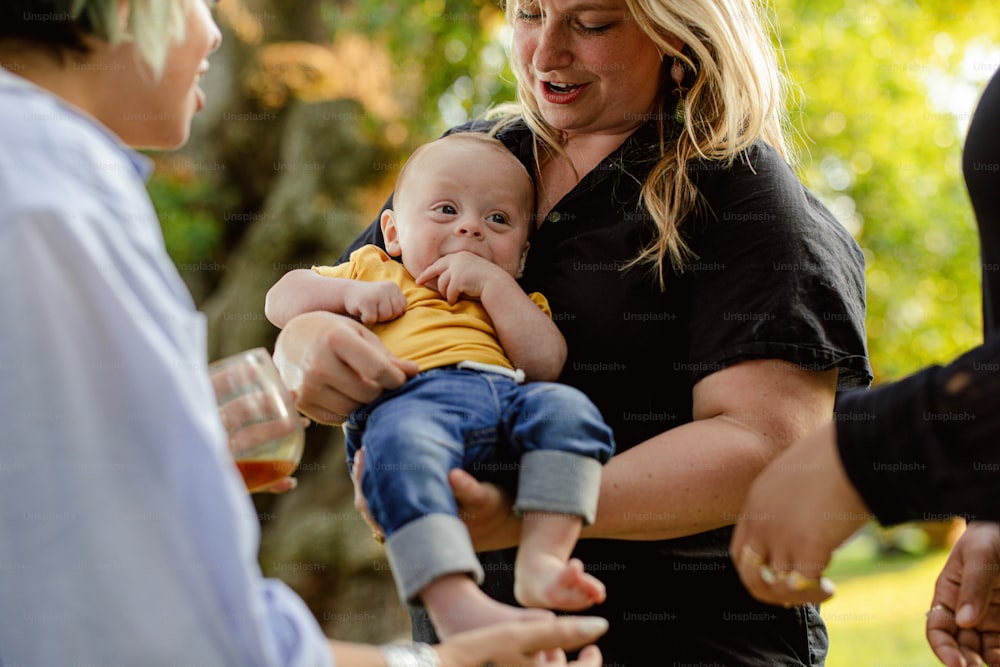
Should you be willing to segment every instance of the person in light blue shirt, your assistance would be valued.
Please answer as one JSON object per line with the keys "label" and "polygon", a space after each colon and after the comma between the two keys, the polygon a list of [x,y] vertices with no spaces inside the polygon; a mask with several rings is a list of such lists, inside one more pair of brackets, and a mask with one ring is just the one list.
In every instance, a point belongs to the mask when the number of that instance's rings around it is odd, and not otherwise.
{"label": "person in light blue shirt", "polygon": [[[456,637],[445,644],[383,648],[329,642],[304,602],[280,581],[263,578],[256,561],[260,527],[230,455],[207,371],[204,322],[166,252],[158,220],[144,187],[151,163],[129,147],[173,148],[186,142],[193,116],[206,102],[198,83],[222,37],[202,0],[46,0],[13,0],[0,7],[0,409],[0,665],[62,666],[75,664],[249,666],[296,665],[472,665],[487,661],[532,665],[534,651],[587,644],[607,627],[601,620],[574,619],[500,626]],[[580,666],[601,664],[598,650],[581,653]]]}

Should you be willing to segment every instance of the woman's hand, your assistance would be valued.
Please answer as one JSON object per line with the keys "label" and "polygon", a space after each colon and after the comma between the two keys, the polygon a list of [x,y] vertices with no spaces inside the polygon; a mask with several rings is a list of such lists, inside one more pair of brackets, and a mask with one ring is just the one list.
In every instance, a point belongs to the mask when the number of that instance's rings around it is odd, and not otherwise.
{"label": "woman's hand", "polygon": [[[459,516],[465,523],[477,552],[487,551],[515,546],[519,543],[521,523],[511,512],[511,503],[505,492],[495,485],[478,481],[470,474],[460,469],[454,469],[449,472],[449,480],[458,505]],[[351,474],[354,487],[354,505],[371,529],[376,540],[382,542],[385,534],[369,513],[367,502],[363,494],[361,482],[364,464],[364,448],[355,453]]]}
{"label": "woman's hand", "polygon": [[508,495],[499,487],[493,484],[479,481],[465,470],[454,469],[449,472],[449,480],[458,505],[459,516],[465,523],[477,552],[488,551],[516,546],[520,542],[521,522],[512,512],[512,504]]}
{"label": "woman's hand", "polygon": [[1000,524],[980,521],[971,523],[953,548],[936,582],[931,608],[927,613],[926,634],[929,645],[940,660],[949,667],[986,664],[993,665],[1000,664]]}
{"label": "woman's hand", "polygon": [[[218,402],[220,419],[228,434],[228,450],[238,459],[240,453],[272,440],[278,439],[309,426],[310,421],[296,414],[289,414],[283,408],[262,400],[258,394],[242,393],[238,388],[245,379],[245,371],[251,366],[235,366],[225,365],[218,368],[211,368],[211,380]],[[266,486],[257,488],[252,492],[280,494],[295,489],[298,480],[290,476],[275,481]],[[272,408],[275,412],[261,411],[265,406]]]}
{"label": "woman's hand", "polygon": [[551,620],[512,622],[500,624],[458,634],[434,647],[438,654],[442,667],[470,667],[491,663],[512,667],[546,666],[601,667],[602,657],[596,646],[591,645],[581,651],[577,660],[567,663],[563,649],[571,650],[593,641],[607,630],[608,624],[605,619],[594,617],[563,617]]}
{"label": "woman's hand", "polygon": [[781,454],[754,481],[739,515],[731,546],[731,554],[743,582],[753,596],[766,603],[792,605],[825,600],[833,594],[833,584],[821,577],[834,550],[859,528],[873,518],[847,478],[840,461],[835,439],[835,423],[831,421]]}
{"label": "woman's hand", "polygon": [[362,516],[364,520],[371,530],[376,541],[383,543],[385,538],[384,532],[381,527],[373,518],[369,512],[367,502],[362,491],[362,478],[364,463],[364,449],[360,448],[356,453],[354,457],[351,473],[354,490],[354,506]]}
{"label": "woman's hand", "polygon": [[377,336],[357,321],[333,313],[316,311],[300,315],[289,321],[278,337],[275,346],[274,360],[286,384],[298,397],[298,409],[315,421],[326,424],[341,424],[351,411],[374,400],[384,391],[398,388],[419,370],[414,362],[397,358],[388,352]]}

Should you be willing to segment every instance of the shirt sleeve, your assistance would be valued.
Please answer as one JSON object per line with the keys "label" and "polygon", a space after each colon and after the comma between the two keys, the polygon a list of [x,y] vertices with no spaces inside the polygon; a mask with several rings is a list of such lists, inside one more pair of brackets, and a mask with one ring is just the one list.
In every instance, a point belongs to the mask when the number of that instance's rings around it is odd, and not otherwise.
{"label": "shirt sleeve", "polygon": [[949,515],[961,515],[970,520],[1000,520],[1000,505],[997,501],[997,474],[1000,470],[1000,412],[996,408],[996,398],[1000,393],[1000,339],[995,339],[963,355],[946,367],[930,366],[900,381],[865,391],[850,391],[839,398],[836,410],[838,447],[847,475],[873,513],[885,526],[912,520],[938,520]]}
{"label": "shirt sleeve", "polygon": [[313,266],[312,270],[316,273],[324,277],[351,279],[355,278],[353,265],[349,262],[331,266]]}
{"label": "shirt sleeve", "polygon": [[550,317],[552,317],[552,313],[550,305],[548,301],[544,295],[538,292],[530,292],[528,295],[532,302],[536,304],[544,313]]}
{"label": "shirt sleeve", "polygon": [[695,175],[703,197],[700,221],[687,231],[695,257],[687,264],[685,273],[692,286],[690,342],[695,379],[743,360],[762,358],[781,359],[812,370],[838,369],[838,387],[867,386],[872,377],[867,355],[864,327],[865,308],[864,257],[853,238],[801,183],[781,157],[767,145],[757,145],[728,169],[707,169]]}
{"label": "shirt sleeve", "polygon": [[979,235],[982,264],[983,313],[984,332],[986,339],[1000,335],[1000,125],[996,122],[1000,113],[1000,68],[994,74],[984,90],[971,120],[963,149],[963,174],[972,205],[975,211]]}
{"label": "shirt sleeve", "polygon": [[[255,666],[330,665],[333,659],[321,629],[302,600],[280,582],[264,579],[256,562],[259,531],[254,509],[228,453],[205,366],[205,318],[195,311],[163,249],[143,242],[158,235],[151,209],[131,210],[135,217],[109,221],[95,218],[82,202],[74,202],[74,214],[35,211],[0,217],[0,312],[0,434],[0,662],[7,664],[166,664]],[[148,235],[139,240],[132,231],[148,220]]]}

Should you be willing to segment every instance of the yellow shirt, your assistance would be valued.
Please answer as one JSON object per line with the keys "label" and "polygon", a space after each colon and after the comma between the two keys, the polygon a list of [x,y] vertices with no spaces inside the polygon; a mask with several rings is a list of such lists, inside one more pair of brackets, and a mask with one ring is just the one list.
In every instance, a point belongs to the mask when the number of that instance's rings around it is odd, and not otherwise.
{"label": "yellow shirt", "polygon": [[[394,260],[377,246],[367,245],[352,253],[348,262],[334,267],[317,266],[312,269],[323,276],[371,281],[390,281],[399,285],[407,301],[407,308],[403,315],[391,321],[378,323],[370,327],[390,352],[398,357],[415,361],[421,371],[467,361],[491,364],[513,369],[500,344],[490,318],[478,300],[462,299],[451,305],[437,292],[427,287],[418,285],[402,264]],[[539,293],[532,293],[528,295],[547,315],[552,315],[546,298]]]}

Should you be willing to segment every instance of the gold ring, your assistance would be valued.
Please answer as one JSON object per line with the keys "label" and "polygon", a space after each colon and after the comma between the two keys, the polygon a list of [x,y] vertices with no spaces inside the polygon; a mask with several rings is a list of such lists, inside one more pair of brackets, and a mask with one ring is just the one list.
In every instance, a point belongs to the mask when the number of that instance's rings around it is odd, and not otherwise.
{"label": "gold ring", "polygon": [[746,563],[747,563],[752,567],[761,567],[765,562],[764,558],[748,545],[744,545],[741,551],[741,560]]}
{"label": "gold ring", "polygon": [[925,611],[925,616],[929,616],[933,613],[938,612],[945,612],[951,614],[952,612],[948,608],[941,604],[936,604],[930,608],[926,613]]}
{"label": "gold ring", "polygon": [[819,588],[820,584],[819,579],[809,578],[803,575],[796,570],[792,570],[784,577],[784,581],[787,587],[792,590],[798,592]]}

